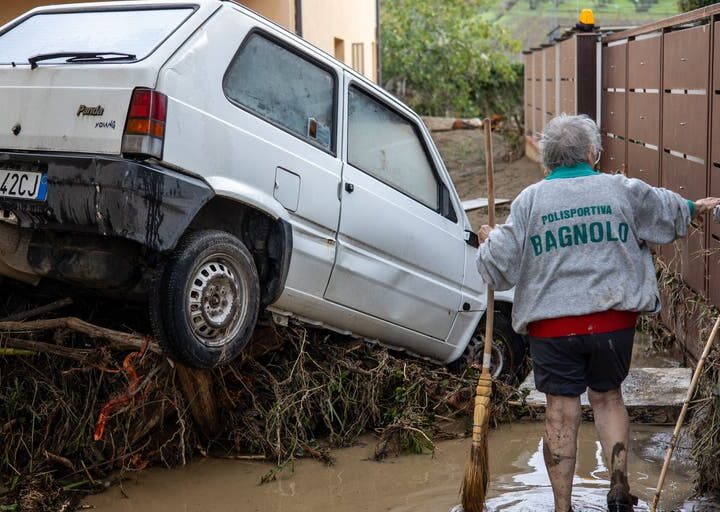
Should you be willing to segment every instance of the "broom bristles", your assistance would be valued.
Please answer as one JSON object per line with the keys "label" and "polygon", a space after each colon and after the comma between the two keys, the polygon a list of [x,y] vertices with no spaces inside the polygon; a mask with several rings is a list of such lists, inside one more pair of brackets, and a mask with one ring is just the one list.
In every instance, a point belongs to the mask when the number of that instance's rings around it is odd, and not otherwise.
{"label": "broom bristles", "polygon": [[471,454],[466,468],[461,490],[463,512],[483,512],[487,492],[489,471],[488,464],[488,441],[490,401],[492,390],[492,379],[488,373],[482,372],[476,390]]}
{"label": "broom bristles", "polygon": [[489,416],[486,414],[484,423],[481,427],[481,439],[477,440],[473,440],[470,457],[466,467],[464,478],[461,489],[462,505],[464,512],[483,512],[485,504],[488,484],[489,468],[488,470],[488,445],[487,441],[488,425]]}

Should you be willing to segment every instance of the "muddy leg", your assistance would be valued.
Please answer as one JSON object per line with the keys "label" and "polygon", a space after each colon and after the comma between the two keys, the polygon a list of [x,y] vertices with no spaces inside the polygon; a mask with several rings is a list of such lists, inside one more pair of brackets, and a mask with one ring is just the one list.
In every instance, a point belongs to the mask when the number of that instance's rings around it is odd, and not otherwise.
{"label": "muddy leg", "polygon": [[594,412],[595,424],[609,470],[613,485],[617,479],[626,481],[627,465],[627,449],[629,445],[629,419],[620,388],[606,392],[596,392],[589,389],[588,394]]}
{"label": "muddy leg", "polygon": [[555,512],[568,512],[571,508],[572,483],[575,469],[577,445],[577,434],[581,418],[580,397],[566,397],[547,394],[546,429],[543,446],[543,455],[550,479],[553,491],[555,503]]}
{"label": "muddy leg", "polygon": [[595,422],[611,477],[611,487],[607,497],[609,510],[615,512],[627,512],[633,510],[633,505],[638,500],[629,493],[629,484],[627,478],[627,452],[629,444],[629,419],[620,388],[606,392],[599,392],[589,391],[589,399],[594,410]]}

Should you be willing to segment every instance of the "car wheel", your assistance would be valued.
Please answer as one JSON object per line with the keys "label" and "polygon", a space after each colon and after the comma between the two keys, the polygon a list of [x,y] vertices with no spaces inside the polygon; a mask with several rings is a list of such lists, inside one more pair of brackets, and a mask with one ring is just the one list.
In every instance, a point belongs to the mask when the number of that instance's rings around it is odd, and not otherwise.
{"label": "car wheel", "polygon": [[[527,346],[523,337],[513,330],[509,316],[501,310],[496,310],[494,314],[493,331],[493,337],[490,372],[493,378],[513,385],[520,379],[524,377],[522,374],[525,367],[525,360],[527,353]],[[470,365],[481,365],[483,358],[485,327],[485,319],[478,326],[463,355],[457,363],[464,368]]]}
{"label": "car wheel", "polygon": [[212,368],[228,362],[237,356],[247,344],[256,324],[260,302],[260,288],[257,270],[251,254],[242,242],[235,236],[219,231],[201,231],[190,234],[182,240],[171,257],[159,271],[157,278],[149,297],[150,313],[153,328],[161,346],[180,362],[193,367]]}

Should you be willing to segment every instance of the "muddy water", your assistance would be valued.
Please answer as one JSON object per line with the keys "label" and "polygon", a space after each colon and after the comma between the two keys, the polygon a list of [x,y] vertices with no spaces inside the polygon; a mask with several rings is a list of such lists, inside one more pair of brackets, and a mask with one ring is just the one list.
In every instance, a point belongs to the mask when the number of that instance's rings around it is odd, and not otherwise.
{"label": "muddy water", "polygon": [[[406,455],[379,463],[367,460],[373,449],[373,439],[365,438],[367,444],[336,452],[337,463],[331,468],[310,460],[297,462],[294,473],[284,474],[278,481],[260,486],[259,479],[270,468],[266,463],[205,459],[183,468],[170,470],[154,469],[131,475],[130,481],[103,494],[89,498],[86,502],[105,512],[228,512],[232,511],[263,512],[446,512],[458,502],[458,490],[469,449],[469,440],[440,442],[434,455]],[[517,423],[490,432],[491,476],[489,510],[527,512],[552,511],[552,495],[542,460],[541,423]],[[608,484],[608,477],[592,425],[584,423],[581,427],[574,495],[575,511],[602,511]],[[651,498],[661,464],[662,444],[669,436],[667,428],[633,425],[632,430],[632,454],[629,467],[629,476],[633,492],[646,502]],[[691,491],[690,468],[677,463],[669,473],[663,502],[665,511],[679,508]],[[637,510],[648,510],[644,502]]]}

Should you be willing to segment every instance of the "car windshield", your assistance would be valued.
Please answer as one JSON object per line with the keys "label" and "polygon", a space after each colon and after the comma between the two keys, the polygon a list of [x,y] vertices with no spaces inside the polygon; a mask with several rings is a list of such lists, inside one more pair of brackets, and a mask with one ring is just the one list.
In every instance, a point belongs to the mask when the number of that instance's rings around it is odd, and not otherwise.
{"label": "car windshield", "polygon": [[[144,9],[46,13],[33,15],[0,35],[0,64],[27,63],[29,58],[38,55],[67,52],[120,52],[135,55],[137,60],[143,59],[153,52],[165,39],[193,13],[194,8]],[[66,62],[67,58],[44,61],[50,63]]]}

